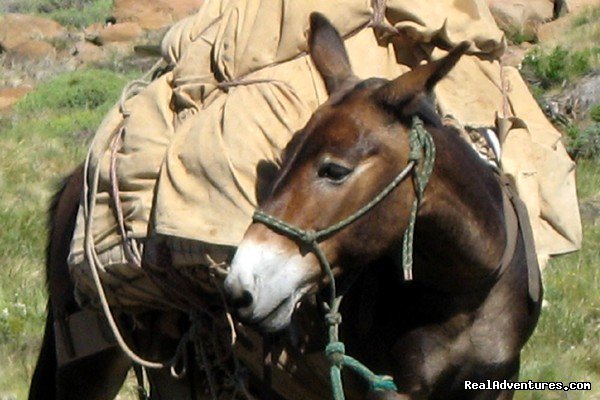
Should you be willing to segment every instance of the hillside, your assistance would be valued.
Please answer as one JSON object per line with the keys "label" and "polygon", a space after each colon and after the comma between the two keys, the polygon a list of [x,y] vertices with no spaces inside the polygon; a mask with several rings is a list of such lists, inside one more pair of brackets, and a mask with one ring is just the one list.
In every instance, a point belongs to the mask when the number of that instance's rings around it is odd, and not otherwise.
{"label": "hillside", "polygon": [[[24,399],[37,355],[45,317],[44,253],[46,240],[46,211],[51,197],[63,176],[82,161],[92,135],[105,113],[119,97],[123,86],[130,80],[139,76],[156,61],[151,52],[170,24],[190,12],[200,4],[199,0],[172,1],[169,9],[137,6],[164,2],[159,1],[107,0],[5,0],[0,3],[0,192],[0,360],[0,400]],[[575,9],[555,21],[527,30],[508,24],[507,35],[512,44],[505,60],[507,64],[518,65],[545,112],[562,132],[570,153],[577,162],[577,182],[584,228],[584,245],[581,251],[554,259],[544,272],[546,302],[539,325],[524,353],[521,380],[548,381],[591,381],[593,392],[569,392],[568,400],[600,399],[600,294],[600,165],[600,4]],[[520,392],[516,399],[565,399],[565,393],[539,392]],[[121,398],[134,399],[134,391],[130,384],[122,393]]]}

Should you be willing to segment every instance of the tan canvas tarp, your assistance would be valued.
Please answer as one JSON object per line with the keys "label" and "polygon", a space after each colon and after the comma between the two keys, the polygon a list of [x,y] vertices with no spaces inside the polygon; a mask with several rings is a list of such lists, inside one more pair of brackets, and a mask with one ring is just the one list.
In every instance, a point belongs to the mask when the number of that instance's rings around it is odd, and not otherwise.
{"label": "tan canvas tarp", "polygon": [[[91,149],[90,172],[100,169],[100,180],[94,215],[90,217],[96,247],[100,253],[117,249],[120,242],[109,197],[109,142],[120,126],[124,129],[123,145],[117,155],[117,172],[127,229],[131,238],[142,239],[155,234],[236,247],[250,221],[258,196],[264,163],[279,163],[279,155],[295,131],[302,127],[314,109],[327,98],[322,82],[306,53],[309,14],[315,10],[324,13],[345,37],[352,65],[358,76],[394,78],[416,63],[442,55],[442,49],[465,40],[473,42],[469,53],[435,90],[441,112],[456,117],[464,126],[496,126],[505,138],[502,161],[506,171],[515,177],[518,188],[529,209],[540,258],[577,249],[582,237],[574,181],[574,164],[566,154],[558,133],[546,120],[516,70],[505,67],[503,81],[498,60],[504,49],[503,38],[483,0],[438,0],[434,7],[425,2],[387,0],[383,24],[397,28],[399,35],[391,35],[388,29],[374,29],[366,26],[374,20],[371,0],[318,1],[270,0],[208,0],[197,15],[185,19],[172,28],[163,41],[164,60],[175,67],[125,103],[125,114],[113,109],[99,129]],[[84,214],[81,210],[69,261],[75,270],[83,263]]]}

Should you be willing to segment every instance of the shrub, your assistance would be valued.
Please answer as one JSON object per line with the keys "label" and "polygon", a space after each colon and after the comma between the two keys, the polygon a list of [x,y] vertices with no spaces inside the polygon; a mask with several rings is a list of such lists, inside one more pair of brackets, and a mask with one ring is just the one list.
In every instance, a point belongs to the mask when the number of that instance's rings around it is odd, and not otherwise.
{"label": "shrub", "polygon": [[69,0],[66,5],[61,6],[59,1],[51,1],[50,3],[54,5],[46,15],[63,25],[79,28],[88,26],[95,22],[104,22],[107,17],[111,15],[112,0]]}
{"label": "shrub", "polygon": [[537,41],[535,35],[531,32],[526,32],[521,29],[513,28],[505,31],[506,40],[510,43],[519,45],[525,42],[533,43]]}
{"label": "shrub", "polygon": [[112,6],[112,0],[0,0],[0,13],[13,12],[28,14],[35,14],[51,18],[65,26],[69,26],[79,28],[87,26],[95,22],[102,22],[110,15]]}
{"label": "shrub", "polygon": [[532,80],[536,81],[544,90],[556,85],[560,85],[574,77],[581,76],[589,72],[592,68],[591,63],[592,57],[598,57],[600,54],[600,47],[576,51],[570,51],[561,46],[557,46],[552,50],[548,52],[538,47],[528,54],[523,61],[523,72]]}
{"label": "shrub", "polygon": [[596,158],[600,157],[600,123],[596,123],[586,128],[579,128],[573,125],[567,127],[567,136],[568,140],[567,145],[567,150],[573,159],[589,158]]}
{"label": "shrub", "polygon": [[66,73],[40,85],[37,90],[29,94],[16,105],[17,112],[37,112],[41,109],[85,109],[106,108],[117,99],[126,81],[124,76],[105,70],[91,69],[89,70],[77,71]]}
{"label": "shrub", "polygon": [[600,6],[591,7],[586,9],[580,13],[574,18],[572,23],[572,27],[575,28],[593,23],[599,19],[600,19]]}
{"label": "shrub", "polygon": [[125,76],[106,70],[91,69],[66,73],[58,76],[51,80],[41,84],[35,91],[28,94],[16,104],[13,115],[9,119],[9,133],[15,138],[25,138],[35,131],[47,138],[63,138],[70,141],[75,141],[87,140],[89,133],[94,131],[106,113],[119,98],[123,87],[129,79]]}

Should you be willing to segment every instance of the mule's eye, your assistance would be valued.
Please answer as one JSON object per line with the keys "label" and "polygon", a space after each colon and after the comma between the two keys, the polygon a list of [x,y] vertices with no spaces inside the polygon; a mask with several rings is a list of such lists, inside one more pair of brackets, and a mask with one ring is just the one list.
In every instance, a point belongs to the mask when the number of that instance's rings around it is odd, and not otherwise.
{"label": "mule's eye", "polygon": [[352,171],[352,169],[336,163],[332,162],[325,162],[320,165],[318,172],[319,177],[328,179],[335,182],[340,182],[344,180]]}

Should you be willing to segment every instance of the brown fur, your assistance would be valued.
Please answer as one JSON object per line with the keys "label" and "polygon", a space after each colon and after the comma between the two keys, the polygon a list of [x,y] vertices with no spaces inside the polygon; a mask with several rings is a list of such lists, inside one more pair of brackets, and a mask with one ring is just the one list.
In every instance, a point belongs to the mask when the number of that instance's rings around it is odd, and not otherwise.
{"label": "brown fur", "polygon": [[[403,181],[390,196],[359,220],[320,243],[342,287],[350,280],[356,281],[344,300],[342,337],[349,353],[364,362],[375,371],[393,376],[401,394],[388,396],[407,399],[512,399],[512,391],[464,391],[464,381],[513,380],[518,376],[520,351],[536,325],[540,309],[540,303],[531,304],[528,295],[528,274],[524,241],[519,232],[515,251],[508,265],[499,265],[508,239],[501,187],[497,176],[453,130],[443,127],[428,99],[430,90],[452,67],[469,46],[461,44],[444,59],[417,68],[393,81],[374,79],[360,82],[345,63],[345,49],[323,17],[313,16],[311,37],[320,44],[311,56],[331,89],[330,99],[318,109],[287,150],[281,173],[262,208],[265,212],[300,228],[318,230],[328,227],[353,213],[378,194],[408,162],[408,133],[412,116],[418,114],[424,121],[437,147],[437,159],[418,214],[414,245],[414,281],[404,282],[399,271],[400,245],[414,197],[414,188],[410,179]],[[283,254],[307,253],[309,249],[259,223],[254,223],[244,237],[252,243],[265,243]],[[321,166],[331,162],[352,171],[345,180],[337,182],[321,175]],[[305,270],[305,279],[322,286],[325,280],[317,259],[309,254],[310,267]],[[245,291],[232,280],[229,289],[234,298]],[[252,310],[252,303],[246,302],[245,309]]]}

